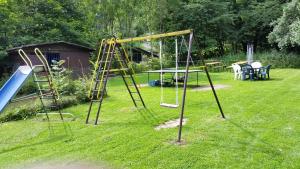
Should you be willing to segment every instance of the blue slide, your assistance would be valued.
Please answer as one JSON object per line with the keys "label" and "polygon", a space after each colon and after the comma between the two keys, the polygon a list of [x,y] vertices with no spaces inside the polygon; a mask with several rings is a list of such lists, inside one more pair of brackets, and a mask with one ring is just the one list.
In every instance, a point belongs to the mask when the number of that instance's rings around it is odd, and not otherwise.
{"label": "blue slide", "polygon": [[10,101],[17,93],[21,87],[27,79],[31,74],[32,73],[32,69],[28,66],[20,66],[16,71],[10,78],[2,87],[0,90],[0,113],[2,112],[5,107]]}

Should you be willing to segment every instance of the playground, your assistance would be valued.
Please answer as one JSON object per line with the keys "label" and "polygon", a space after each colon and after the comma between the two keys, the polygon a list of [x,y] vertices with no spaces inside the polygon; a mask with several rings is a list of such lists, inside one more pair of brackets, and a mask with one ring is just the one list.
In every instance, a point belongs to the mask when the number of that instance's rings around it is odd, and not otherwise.
{"label": "playground", "polygon": [[[1,138],[0,147],[0,168],[54,168],[114,168],[243,168],[251,166],[253,168],[299,168],[299,136],[297,136],[299,115],[299,79],[300,71],[296,69],[278,69],[272,70],[271,78],[259,78],[260,68],[257,68],[257,75],[249,73],[247,69],[238,69],[244,80],[236,80],[236,64],[233,68],[234,72],[210,72],[206,66],[195,66],[192,56],[193,30],[181,31],[120,40],[114,38],[100,41],[98,52],[88,94],[89,102],[61,109],[59,103],[61,97],[53,78],[56,70],[65,71],[59,68],[64,62],[55,62],[55,69],[51,68],[43,53],[37,47],[34,51],[41,64],[37,65],[32,64],[31,60],[23,50],[19,49],[19,54],[24,63],[1,88],[1,110],[27,105],[19,103],[10,103],[25,81],[32,76],[38,88],[39,93],[37,98],[24,98],[19,99],[32,104],[36,102],[42,104],[44,110],[35,116],[27,119],[2,123],[0,129]],[[128,53],[122,45],[131,41],[158,40],[159,49],[160,69],[136,74],[129,64]],[[174,47],[175,67],[169,68],[163,68],[163,43],[162,38],[172,37]],[[178,64],[180,57],[178,45],[178,37],[183,35],[189,36],[189,41],[186,46],[186,66],[180,68]],[[109,75],[116,72],[120,73],[113,77]],[[206,65],[202,58],[202,65]],[[245,78],[249,76],[250,81]]]}
{"label": "playground", "polygon": [[[232,81],[232,73],[227,72],[210,74],[215,84],[227,85],[231,87],[220,89],[216,89],[227,116],[226,120],[222,119],[211,91],[193,91],[193,88],[187,88],[187,100],[185,117],[187,121],[183,129],[183,139],[180,145],[176,144],[177,128],[167,128],[156,130],[154,128],[170,120],[178,119],[179,114],[177,109],[164,108],[159,105],[160,92],[159,87],[142,87],[140,90],[148,109],[136,109],[129,97],[121,77],[112,78],[108,82],[108,89],[109,97],[105,98],[99,125],[85,125],[86,114],[89,104],[78,105],[62,111],[73,113],[77,120],[64,122],[56,121],[47,122],[31,119],[1,124],[0,164],[1,168],[24,166],[40,166],[51,164],[62,166],[75,166],[81,163],[87,163],[105,168],[243,168],[251,166],[251,168],[299,168],[299,124],[299,87],[297,83],[300,79],[300,71],[291,69],[277,69],[273,71],[272,80],[254,82]],[[147,73],[137,75],[140,83],[147,83]],[[209,85],[205,76],[202,72],[199,81],[200,85]],[[174,96],[174,88],[165,88],[165,96]],[[191,85],[197,82],[191,80]],[[96,106],[92,109],[96,111]]]}

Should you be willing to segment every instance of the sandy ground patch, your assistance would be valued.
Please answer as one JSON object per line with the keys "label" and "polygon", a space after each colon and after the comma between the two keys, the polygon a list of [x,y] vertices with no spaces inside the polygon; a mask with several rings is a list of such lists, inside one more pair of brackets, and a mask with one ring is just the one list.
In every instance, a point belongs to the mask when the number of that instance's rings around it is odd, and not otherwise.
{"label": "sandy ground patch", "polygon": [[[176,120],[172,120],[165,122],[162,124],[156,127],[155,126],[155,130],[158,130],[168,128],[174,128],[179,126],[180,119],[174,119]],[[185,119],[184,117],[183,122],[182,124],[185,125],[187,121],[186,117]]]}
{"label": "sandy ground patch", "polygon": [[[207,86],[203,86],[197,87],[192,89],[192,91],[206,91],[211,90],[211,88],[208,84]],[[218,84],[216,85],[214,85],[215,90],[227,88],[232,87],[228,85]]]}
{"label": "sandy ground patch", "polygon": [[150,86],[146,83],[144,84],[138,84],[138,87],[146,87]]}

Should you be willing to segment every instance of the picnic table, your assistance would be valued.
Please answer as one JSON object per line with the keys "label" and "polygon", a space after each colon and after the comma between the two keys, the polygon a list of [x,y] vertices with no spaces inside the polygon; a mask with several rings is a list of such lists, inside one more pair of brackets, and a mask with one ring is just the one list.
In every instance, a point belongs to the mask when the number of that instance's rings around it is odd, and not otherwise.
{"label": "picnic table", "polygon": [[205,63],[206,67],[209,69],[215,69],[213,70],[219,69],[219,70],[224,68],[224,67],[223,63],[218,61],[214,61],[214,62]]}
{"label": "picnic table", "polygon": [[243,65],[248,63],[248,61],[237,61],[239,62],[235,62],[235,64]]}

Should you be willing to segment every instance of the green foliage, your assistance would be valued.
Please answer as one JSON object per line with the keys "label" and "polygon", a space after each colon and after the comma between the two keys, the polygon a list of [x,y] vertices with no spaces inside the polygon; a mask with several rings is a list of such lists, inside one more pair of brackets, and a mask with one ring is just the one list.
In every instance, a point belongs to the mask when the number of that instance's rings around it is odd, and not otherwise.
{"label": "green foliage", "polygon": [[36,84],[33,80],[32,78],[29,78],[21,88],[19,92],[18,91],[18,95],[24,95],[31,94],[37,92],[37,88]]}
{"label": "green foliage", "polygon": [[219,57],[223,55],[217,47],[209,47],[207,48],[206,48],[202,50],[201,49],[200,55],[204,58],[206,59],[209,58]]}
{"label": "green foliage", "polygon": [[298,0],[294,0],[288,4],[284,9],[283,11],[283,15],[274,22],[271,24],[275,25],[274,29],[268,36],[270,43],[274,43],[278,44],[279,48],[283,49],[286,48],[296,46],[300,46],[300,3]]}
{"label": "green foliage", "polygon": [[[270,50],[272,51],[267,51],[255,53],[254,56],[254,60],[259,61],[264,65],[272,64],[272,68],[300,68],[300,58],[298,54],[294,53],[289,53],[282,51]],[[228,66],[235,62],[245,60],[246,56],[246,54],[244,53],[239,53],[237,54],[229,54],[221,58],[216,58],[214,59],[220,60],[225,64]]]}
{"label": "green foliage", "polygon": [[151,58],[148,60],[148,64],[150,67],[150,69],[155,70],[157,70],[161,68],[160,63],[160,62],[159,58],[153,58],[155,57]]}
{"label": "green foliage", "polygon": [[143,61],[139,63],[132,62],[131,61],[129,65],[132,67],[135,73],[141,73],[145,71],[149,70],[149,64],[146,62]]}
{"label": "green foliage", "polygon": [[[34,83],[32,78],[29,78],[22,87],[18,93],[18,95],[24,95],[31,94],[37,92],[37,88],[35,83]],[[0,77],[0,88],[4,85],[9,78],[9,76],[8,75],[4,75],[1,79]]]}
{"label": "green foliage", "polygon": [[0,77],[0,88],[3,86],[8,79],[9,77],[6,75],[2,75],[4,76]]}
{"label": "green foliage", "polygon": [[[19,103],[12,103],[15,107],[8,110],[8,108],[6,109],[4,113],[0,115],[0,123],[2,123],[12,121],[25,120],[34,116],[38,113],[43,113],[42,105],[39,102],[39,100],[31,100],[31,104],[28,105]],[[86,100],[80,100],[76,97],[72,96],[63,96],[59,101],[58,103],[59,107],[63,109],[64,108],[70,107],[78,104],[86,102]]]}
{"label": "green foliage", "polygon": [[8,112],[3,115],[0,116],[0,123],[8,122],[10,121],[25,120],[36,115],[37,113],[41,112],[41,108],[40,106],[36,106],[38,107],[28,108],[22,107],[20,108],[16,111],[12,111]]}
{"label": "green foliage", "polygon": [[75,82],[74,80],[75,88],[76,89],[74,95],[75,93],[76,98],[80,103],[87,102],[89,101],[88,94],[90,87],[90,85],[91,79],[90,79],[87,77],[82,77],[77,80]]}
{"label": "green foliage", "polygon": [[7,56],[7,52],[2,49],[0,49],[0,61],[6,57]]}
{"label": "green foliage", "polygon": [[[139,63],[130,62],[132,63],[130,63],[134,69],[135,71],[135,73],[140,73],[144,72],[148,70],[156,70],[161,69],[161,66],[159,58],[153,57],[151,58],[145,59],[145,60]],[[175,66],[174,58],[170,58],[170,56],[166,56],[166,57],[162,59],[163,67],[164,68],[176,67]]]}
{"label": "green foliage", "polygon": [[270,23],[281,15],[281,10],[284,2],[277,0],[251,1],[222,1],[195,0],[191,1],[182,2],[180,6],[169,12],[169,18],[166,20],[167,30],[176,30],[193,28],[195,31],[196,38],[201,48],[203,49],[214,47],[218,48],[219,52],[222,56],[226,52],[225,45],[230,44],[233,52],[238,52],[241,50],[245,50],[248,42],[253,42],[256,48],[260,48],[265,49],[270,47],[266,37],[272,29]]}

